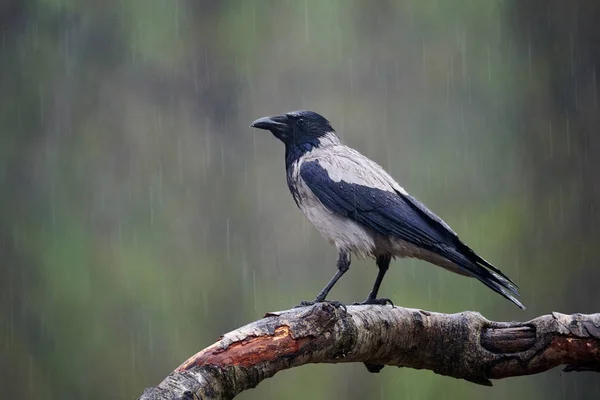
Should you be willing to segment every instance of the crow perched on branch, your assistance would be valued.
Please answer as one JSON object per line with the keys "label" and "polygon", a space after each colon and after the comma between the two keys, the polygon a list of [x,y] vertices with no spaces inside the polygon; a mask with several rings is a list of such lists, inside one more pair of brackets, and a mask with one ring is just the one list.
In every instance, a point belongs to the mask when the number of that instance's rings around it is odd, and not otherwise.
{"label": "crow perched on branch", "polygon": [[313,111],[296,111],[277,116],[260,118],[252,123],[251,127],[268,130],[285,144],[285,158],[288,186],[297,205],[310,222],[338,249],[337,272],[313,302],[302,302],[302,306],[324,301],[329,292],[343,274],[349,269],[351,252],[360,257],[374,257],[379,270],[373,288],[364,302],[359,304],[381,304],[392,303],[388,298],[377,298],[378,290],[393,257],[411,257],[424,260],[456,273],[475,278],[490,288],[524,309],[518,298],[518,287],[509,278],[463,243],[449,226],[425,206],[409,194],[379,165],[356,151],[342,144],[328,120]]}

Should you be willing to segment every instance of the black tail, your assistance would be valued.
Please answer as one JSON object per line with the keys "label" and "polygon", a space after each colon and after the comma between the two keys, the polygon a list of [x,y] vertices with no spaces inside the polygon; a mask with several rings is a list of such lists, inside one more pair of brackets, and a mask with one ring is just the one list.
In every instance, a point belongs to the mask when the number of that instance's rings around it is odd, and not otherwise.
{"label": "black tail", "polygon": [[[419,240],[411,241],[410,237],[399,235],[398,236],[418,246],[442,256],[455,264],[468,275],[477,279],[488,287],[511,301],[522,309],[526,309],[517,298],[519,294],[517,285],[497,268],[479,256],[459,239],[455,232],[443,221],[412,196],[397,191],[397,193],[416,213],[422,217],[437,234],[433,236],[433,240]],[[430,238],[424,235],[426,239]]]}
{"label": "black tail", "polygon": [[498,269],[475,253],[475,252],[465,245],[461,243],[460,249],[446,247],[444,252],[444,256],[454,263],[460,268],[466,272],[471,276],[477,279],[488,287],[511,301],[523,310],[527,308],[516,298],[519,297],[518,286],[509,278]]}

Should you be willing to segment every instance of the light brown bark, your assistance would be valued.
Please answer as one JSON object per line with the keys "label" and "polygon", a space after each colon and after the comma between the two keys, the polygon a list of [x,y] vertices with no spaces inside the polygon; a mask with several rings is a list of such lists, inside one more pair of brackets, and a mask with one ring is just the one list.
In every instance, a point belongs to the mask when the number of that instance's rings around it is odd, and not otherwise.
{"label": "light brown bark", "polygon": [[244,390],[252,388],[279,371],[310,363],[364,362],[370,372],[377,372],[384,366],[408,367],[418,369],[428,369],[440,374],[467,380],[479,384],[491,386],[490,380],[539,373],[561,365],[566,365],[565,371],[600,371],[600,314],[584,315],[580,314],[568,315],[556,313],[542,316],[527,322],[490,322],[475,311],[455,314],[443,314],[390,306],[348,306],[347,311],[324,302],[313,306],[269,313],[264,318],[224,335],[220,340],[191,357],[155,387],[146,389],[139,399],[231,399]]}

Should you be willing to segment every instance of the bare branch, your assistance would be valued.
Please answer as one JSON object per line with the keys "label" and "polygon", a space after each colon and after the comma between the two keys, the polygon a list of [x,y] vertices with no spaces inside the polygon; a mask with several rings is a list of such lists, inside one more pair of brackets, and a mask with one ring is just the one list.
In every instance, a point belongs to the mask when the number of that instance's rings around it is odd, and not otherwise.
{"label": "bare branch", "polygon": [[157,386],[145,390],[140,399],[231,399],[244,390],[252,388],[279,371],[310,363],[364,362],[370,372],[378,372],[384,365],[432,370],[436,373],[466,380],[479,384],[491,386],[490,380],[539,373],[566,363],[565,371],[600,371],[600,314],[584,315],[580,314],[568,315],[554,313],[526,322],[490,322],[475,311],[455,314],[443,314],[390,306],[348,306],[346,311],[324,302],[313,306],[266,314],[265,318],[224,335],[220,340],[188,359]]}

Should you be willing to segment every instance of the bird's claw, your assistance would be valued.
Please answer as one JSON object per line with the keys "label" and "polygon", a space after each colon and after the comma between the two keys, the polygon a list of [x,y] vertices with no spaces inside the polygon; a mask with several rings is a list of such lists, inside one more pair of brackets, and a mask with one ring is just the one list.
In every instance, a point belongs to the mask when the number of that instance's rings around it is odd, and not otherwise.
{"label": "bird's claw", "polygon": [[365,301],[361,302],[356,302],[351,305],[386,305],[388,304],[394,307],[394,305],[390,298],[367,298]]}
{"label": "bird's claw", "polygon": [[299,305],[292,307],[295,308],[299,308],[311,306],[320,303],[326,303],[331,305],[336,308],[340,308],[347,312],[347,310],[346,305],[338,301],[332,300],[325,300],[323,301],[301,301]]}
{"label": "bird's claw", "polygon": [[317,302],[311,301],[301,301],[299,305],[294,306],[293,308],[299,308],[311,306],[315,304]]}

